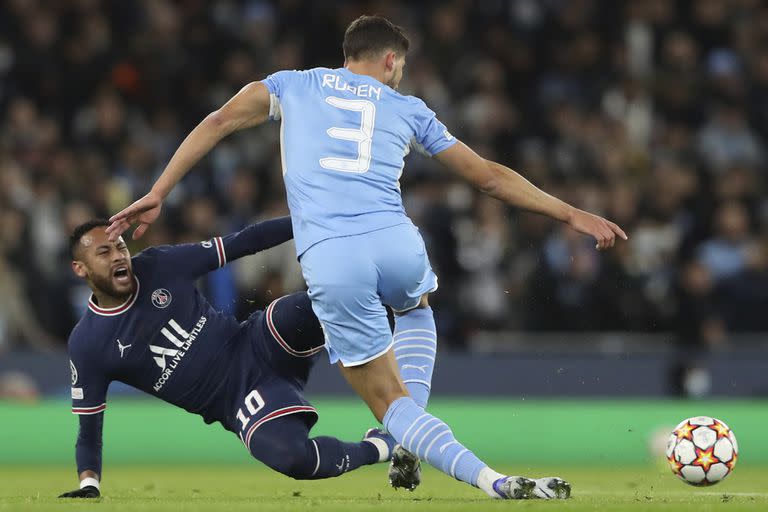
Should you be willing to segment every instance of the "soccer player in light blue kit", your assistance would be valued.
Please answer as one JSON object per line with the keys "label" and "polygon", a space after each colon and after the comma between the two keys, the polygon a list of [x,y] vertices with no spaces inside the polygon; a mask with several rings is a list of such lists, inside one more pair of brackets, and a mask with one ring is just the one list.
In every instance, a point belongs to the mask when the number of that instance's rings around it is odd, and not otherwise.
{"label": "soccer player in light blue kit", "polygon": [[[382,17],[363,16],[349,25],[344,38],[345,68],[279,72],[247,85],[225,105],[208,116],[185,139],[150,193],[113,217],[109,231],[114,238],[134,223],[139,224],[133,236],[137,239],[159,215],[162,201],[189,169],[229,133],[271,120],[281,121],[282,168],[299,259],[315,312],[324,328],[328,354],[375,415],[402,446],[393,462],[412,470],[418,461],[411,452],[449,475],[482,489],[492,498],[566,498],[571,486],[557,477],[534,479],[498,474],[462,445],[443,421],[425,411],[436,353],[436,329],[426,296],[437,288],[437,279],[430,266],[421,236],[404,211],[398,183],[410,147],[418,146],[480,190],[511,205],[553,217],[596,239],[598,249],[608,249],[623,231],[613,223],[573,207],[541,191],[511,169],[482,158],[452,136],[421,99],[397,93],[409,44],[401,29]],[[386,305],[396,312],[395,333],[391,333],[386,314]],[[416,481],[398,483],[413,486]]]}

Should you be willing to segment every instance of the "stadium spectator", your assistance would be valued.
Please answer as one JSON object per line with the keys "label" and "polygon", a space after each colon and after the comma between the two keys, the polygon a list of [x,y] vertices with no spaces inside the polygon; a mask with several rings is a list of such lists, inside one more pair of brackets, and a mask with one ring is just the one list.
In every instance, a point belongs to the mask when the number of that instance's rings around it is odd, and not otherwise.
{"label": "stadium spectator", "polygon": [[[414,42],[402,91],[421,95],[459,137],[573,203],[611,216],[630,229],[630,247],[601,258],[542,218],[514,213],[474,195],[414,152],[404,176],[405,203],[424,236],[441,279],[441,292],[435,298],[439,327],[449,341],[461,344],[475,329],[509,329],[679,331],[686,320],[674,308],[693,261],[701,263],[711,275],[719,297],[710,306],[726,332],[766,328],[759,311],[765,304],[767,218],[766,141],[768,130],[768,7],[756,0],[676,2],[672,1],[467,2],[341,1],[331,10],[326,3],[255,0],[92,2],[65,0],[59,2],[19,1],[0,3],[0,211],[17,232],[3,242],[3,277],[15,294],[3,293],[7,331],[11,295],[39,318],[39,329],[62,339],[77,316],[78,286],[66,280],[65,236],[75,217],[110,214],[149,187],[185,133],[206,114],[246,83],[276,69],[342,65],[336,43],[347,22],[364,12],[381,12],[408,27]],[[168,202],[163,226],[154,226],[148,244],[207,238],[212,228],[235,229],[253,221],[286,212],[276,131],[268,127],[232,137],[184,181]],[[259,260],[259,268],[232,267],[231,275],[214,277],[207,286],[218,306],[246,315],[257,302],[304,286],[288,248]],[[202,220],[193,224],[187,203],[203,206]]]}

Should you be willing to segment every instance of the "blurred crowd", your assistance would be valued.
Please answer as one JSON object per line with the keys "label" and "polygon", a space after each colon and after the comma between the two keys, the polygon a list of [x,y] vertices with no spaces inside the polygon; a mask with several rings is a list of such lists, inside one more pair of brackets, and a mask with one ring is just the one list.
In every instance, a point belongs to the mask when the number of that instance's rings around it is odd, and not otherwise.
{"label": "blurred crowd", "polygon": [[[442,287],[433,299],[442,340],[459,346],[480,329],[673,331],[682,346],[725,344],[730,333],[768,329],[768,208],[765,155],[768,132],[768,7],[760,0],[457,0],[453,1],[151,0],[5,0],[0,9],[0,352],[23,345],[45,349],[62,344],[83,310],[89,291],[71,274],[65,240],[74,226],[93,216],[107,216],[147,191],[189,129],[246,84],[276,70],[342,66],[341,41],[346,24],[362,13],[379,13],[404,26],[412,44],[401,92],[421,96],[456,135],[486,157],[509,165],[549,192],[619,223],[631,237],[607,253],[597,253],[593,242],[544,217],[514,211],[479,194],[419,155],[410,156],[402,181],[405,206],[425,238]],[[162,219],[132,251],[150,244],[197,241],[241,228],[256,220],[287,214],[279,161],[278,129],[272,123],[228,138],[186,178],[168,200]],[[242,316],[281,294],[305,287],[291,245],[286,245],[207,276],[201,285],[216,306]]]}

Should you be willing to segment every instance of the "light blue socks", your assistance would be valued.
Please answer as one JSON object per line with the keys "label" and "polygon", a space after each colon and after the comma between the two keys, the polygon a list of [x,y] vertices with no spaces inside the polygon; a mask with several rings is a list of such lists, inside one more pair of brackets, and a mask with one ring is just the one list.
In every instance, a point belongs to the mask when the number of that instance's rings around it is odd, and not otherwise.
{"label": "light blue socks", "polygon": [[480,472],[488,466],[456,440],[451,430],[444,422],[428,413],[410,397],[403,397],[393,402],[384,417],[383,424],[393,437],[405,448],[448,475],[477,487]]}
{"label": "light blue socks", "polygon": [[432,375],[435,362],[437,344],[436,337],[436,329],[432,309],[428,307],[413,309],[395,317],[394,344],[394,353],[400,370],[401,376],[413,400],[422,408],[426,408],[431,388]]}

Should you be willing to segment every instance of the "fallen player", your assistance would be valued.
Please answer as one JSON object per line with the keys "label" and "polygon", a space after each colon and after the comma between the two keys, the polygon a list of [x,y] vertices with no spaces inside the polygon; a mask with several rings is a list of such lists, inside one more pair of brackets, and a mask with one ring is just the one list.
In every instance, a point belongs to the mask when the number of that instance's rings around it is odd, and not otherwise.
{"label": "fallen player", "polygon": [[69,336],[68,348],[71,365],[73,412],[81,416],[76,451],[80,488],[59,497],[100,497],[103,416],[109,382],[120,381],[202,417],[206,423],[220,422],[224,428],[238,435],[250,454],[276,471],[297,479],[318,479],[335,477],[363,466],[389,460],[395,443],[391,436],[377,429],[368,430],[362,442],[347,443],[332,437],[308,437],[318,413],[303,396],[303,389],[316,354],[324,350],[324,335],[305,292],[297,293],[279,298],[241,324],[233,317],[216,311],[195,287],[195,279],[236,259],[280,244],[292,238],[291,218],[286,217],[252,225],[239,232],[199,243],[147,248],[132,258],[122,237],[111,243],[105,232],[108,221],[94,220],[76,228],[70,239],[73,272],[88,283],[92,291],[87,311]]}

